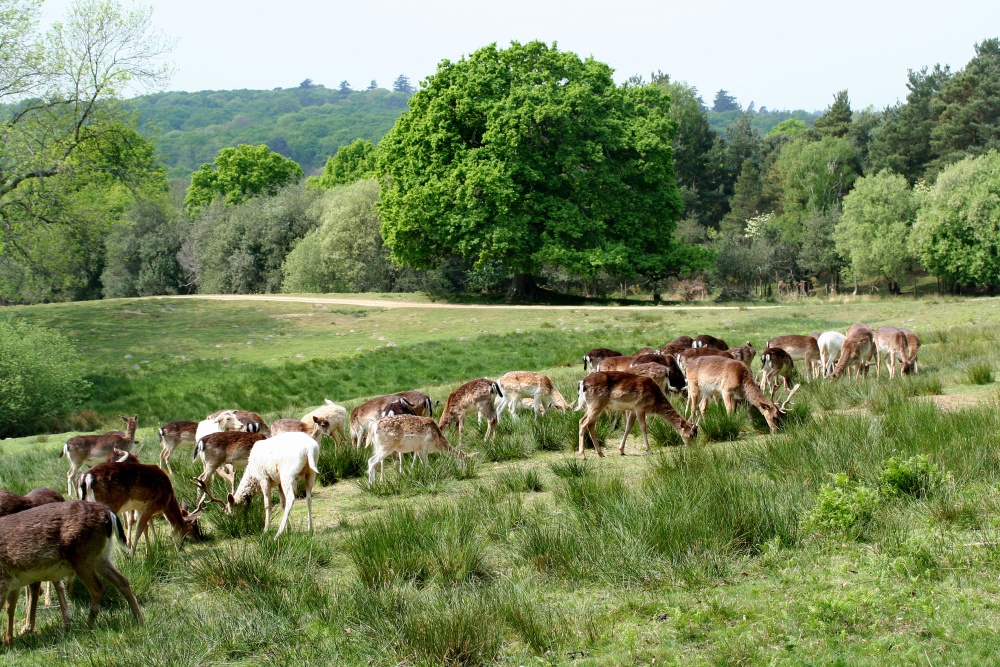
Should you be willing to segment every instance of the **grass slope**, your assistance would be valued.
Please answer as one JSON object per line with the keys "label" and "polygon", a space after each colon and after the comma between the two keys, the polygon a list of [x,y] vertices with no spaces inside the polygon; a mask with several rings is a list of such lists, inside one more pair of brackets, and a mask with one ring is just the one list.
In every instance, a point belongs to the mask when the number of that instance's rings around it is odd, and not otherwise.
{"label": "grass slope", "polygon": [[[122,597],[110,591],[93,632],[81,625],[87,594],[74,587],[75,625],[61,631],[56,609],[41,611],[40,632],[3,651],[5,664],[412,664],[416,665],[555,664],[993,664],[1000,567],[997,509],[1000,498],[1000,429],[995,386],[982,370],[998,368],[996,300],[934,302],[863,302],[756,311],[688,312],[369,311],[363,316],[307,310],[297,304],[231,305],[150,301],[104,303],[91,319],[85,305],[6,311],[46,323],[62,318],[98,376],[120,372],[129,402],[150,390],[149,411],[173,392],[180,406],[198,404],[187,396],[203,367],[215,382],[233,370],[260,399],[317,402],[314,383],[329,381],[346,403],[356,394],[421,386],[441,398],[461,380],[518,367],[544,369],[573,401],[581,353],[591,345],[661,344],[677,332],[714,333],[736,342],[863,321],[908,324],[923,334],[920,375],[898,381],[820,382],[801,389],[789,425],[773,437],[755,413],[710,411],[695,447],[677,447],[675,433],[654,418],[651,456],[632,438],[625,457],[574,457],[578,414],[504,420],[494,442],[467,434],[466,449],[479,452],[467,465],[436,457],[428,469],[406,465],[373,485],[359,479],[367,455],[325,443],[320,466],[324,485],[314,497],[317,531],[304,534],[304,507],[292,510],[293,532],[277,542],[261,533],[260,502],[230,518],[210,510],[204,522],[210,539],[175,553],[161,524],[153,553],[117,557],[147,616],[147,626],[134,628]],[[61,438],[43,436],[0,443],[0,487],[23,492],[36,485],[61,486],[66,462],[55,457]],[[154,352],[165,323],[186,332],[192,359],[122,368],[125,349]],[[128,336],[101,338],[104,316],[169,304],[177,311],[130,321]],[[176,491],[191,502],[195,488],[183,481],[199,471],[184,449],[175,454]],[[233,324],[266,337],[283,327],[283,336],[235,353],[213,345],[238,345]],[[146,461],[156,459],[155,437],[149,428],[141,432]],[[372,332],[407,343],[372,351]],[[603,420],[598,431],[610,447],[622,435]],[[259,386],[299,372],[278,391]],[[177,335],[161,342],[164,354],[177,353]],[[365,327],[364,337],[334,336]],[[271,317],[306,312],[312,317]],[[349,349],[363,339],[368,350]]]}

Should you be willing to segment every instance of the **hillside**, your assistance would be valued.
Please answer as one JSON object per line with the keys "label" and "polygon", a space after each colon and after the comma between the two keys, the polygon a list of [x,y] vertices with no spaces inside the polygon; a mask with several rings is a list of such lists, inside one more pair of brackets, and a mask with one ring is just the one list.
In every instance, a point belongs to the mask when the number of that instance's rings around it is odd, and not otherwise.
{"label": "hillside", "polygon": [[337,90],[315,86],[308,88],[182,92],[168,92],[138,97],[129,101],[136,111],[140,128],[153,137],[172,178],[186,178],[202,164],[213,160],[221,148],[242,143],[264,144],[299,163],[307,174],[321,170],[327,158],[335,153],[338,147],[359,138],[377,141],[391,128],[396,119],[406,108],[409,94],[380,89],[342,93]]}
{"label": "hillside", "polygon": [[[337,90],[316,86],[308,88],[288,88],[269,90],[237,90],[157,93],[128,100],[136,111],[140,128],[153,137],[171,177],[185,179],[203,163],[211,162],[221,148],[243,143],[264,144],[299,163],[307,174],[317,173],[340,146],[362,137],[376,143],[391,128],[397,118],[407,107],[409,94],[381,89],[343,93]],[[781,121],[794,117],[812,124],[817,115],[799,110],[752,114],[752,122],[762,136]],[[709,111],[707,115],[712,129],[720,133],[735,122],[741,112],[735,111],[717,113]]]}

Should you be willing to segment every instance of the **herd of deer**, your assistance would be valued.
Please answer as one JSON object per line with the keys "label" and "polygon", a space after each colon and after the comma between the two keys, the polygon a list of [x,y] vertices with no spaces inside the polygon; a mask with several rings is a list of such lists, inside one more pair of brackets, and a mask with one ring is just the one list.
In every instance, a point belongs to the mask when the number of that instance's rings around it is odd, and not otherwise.
{"label": "herd of deer", "polygon": [[[59,454],[68,458],[67,491],[81,500],[67,502],[53,489],[37,489],[23,497],[0,489],[0,588],[9,607],[4,644],[12,641],[15,609],[21,588],[27,587],[28,611],[24,632],[33,630],[41,582],[54,582],[65,625],[71,621],[62,580],[74,574],[89,589],[91,600],[89,623],[94,622],[103,594],[102,577],[121,590],[138,622],[143,618],[126,578],[112,565],[113,538],[132,551],[144,534],[148,550],[150,520],[163,514],[178,550],[187,536],[196,534],[205,503],[219,503],[227,513],[261,490],[265,509],[265,532],[270,524],[269,493],[277,486],[284,509],[276,537],[285,530],[295,496],[295,481],[304,478],[308,529],[312,530],[311,497],[323,435],[337,442],[373,447],[367,470],[370,484],[386,459],[412,453],[426,464],[428,453],[443,452],[462,459],[461,442],[466,417],[474,414],[487,421],[486,440],[495,433],[499,417],[506,409],[515,420],[517,408],[532,408],[536,418],[546,410],[571,408],[547,375],[517,370],[494,380],[483,377],[466,383],[450,394],[437,421],[433,417],[435,404],[426,393],[409,391],[373,398],[349,412],[331,401],[298,419],[280,419],[268,425],[258,413],[235,409],[217,411],[199,422],[176,421],[157,429],[161,446],[159,466],[142,464],[133,452],[138,416],[121,417],[127,430],[69,438]],[[799,385],[789,386],[795,361],[803,361],[805,379],[866,374],[873,362],[880,376],[883,360],[892,379],[899,361],[901,374],[916,372],[919,338],[910,330],[854,324],[846,331],[772,337],[761,356],[762,371],[758,380],[750,369],[757,350],[749,343],[733,348],[714,336],[681,336],[660,348],[644,348],[629,356],[606,348],[590,350],[583,358],[586,377],[580,381],[577,409],[586,411],[579,424],[578,454],[583,457],[587,432],[599,457],[604,455],[594,427],[605,410],[626,412],[625,432],[618,450],[623,456],[630,429],[637,420],[649,452],[646,416],[655,413],[670,423],[687,446],[696,436],[709,399],[720,396],[728,412],[743,401],[759,410],[774,433]],[[201,493],[193,512],[177,501],[172,484],[171,454],[182,444],[194,445],[193,461],[202,460],[202,473],[192,480]],[[666,394],[687,391],[686,418],[673,407]],[[216,475],[230,487],[225,501],[213,496],[210,485]],[[443,433],[452,425],[458,430],[458,447],[453,447]],[[780,378],[787,393],[780,405],[774,399]],[[245,468],[238,486],[235,482],[235,467]],[[84,464],[101,462],[78,475]]]}

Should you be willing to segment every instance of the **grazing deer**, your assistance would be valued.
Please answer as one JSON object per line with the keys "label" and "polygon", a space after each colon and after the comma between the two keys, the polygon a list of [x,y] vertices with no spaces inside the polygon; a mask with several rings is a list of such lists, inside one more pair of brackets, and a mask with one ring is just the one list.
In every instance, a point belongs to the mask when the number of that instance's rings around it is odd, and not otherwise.
{"label": "grazing deer", "polygon": [[250,432],[254,432],[260,430],[255,426],[251,426],[248,430],[233,410],[225,410],[214,414],[198,423],[195,435],[195,442],[199,441],[207,435],[224,431],[233,430],[241,430]]}
{"label": "grazing deer", "polygon": [[414,414],[419,416],[433,417],[434,407],[434,403],[429,395],[418,391],[404,391],[392,395],[406,400]]}
{"label": "grazing deer", "polygon": [[683,352],[686,349],[693,347],[694,340],[689,336],[683,335],[676,338],[672,341],[659,348],[660,353],[667,356],[668,354],[676,356]]}
{"label": "grazing deer", "polygon": [[631,355],[632,357],[636,357],[644,355],[657,355],[661,354],[658,348],[647,347],[643,347],[638,350]]}
{"label": "grazing deer", "polygon": [[[208,435],[197,442],[192,461],[201,456],[203,463],[203,472],[192,481],[201,491],[197,505],[198,509],[206,498],[215,502],[210,490],[212,475],[214,473],[230,483],[229,493],[235,492],[235,466],[245,466],[255,444],[267,438],[263,433],[249,433],[242,431],[225,431]],[[224,466],[230,470],[225,473],[221,471]]]}
{"label": "grazing deer", "polygon": [[707,356],[721,356],[729,358],[728,350],[722,350],[712,347],[698,347],[685,350],[677,357],[678,364],[683,371],[691,360]]}
{"label": "grazing deer", "polygon": [[248,502],[259,489],[262,493],[265,512],[265,532],[269,529],[270,513],[270,494],[274,486],[278,488],[284,511],[275,539],[285,530],[295,498],[294,491],[296,479],[304,478],[308,530],[312,532],[311,505],[311,494],[318,470],[317,463],[320,447],[314,439],[302,432],[288,432],[279,434],[258,442],[251,451],[245,472],[234,494],[229,494],[227,508]]}
{"label": "grazing deer", "polygon": [[278,419],[270,425],[270,432],[272,436],[280,433],[289,432],[301,432],[305,433],[316,440],[317,444],[321,443],[323,435],[331,435],[331,427],[329,422],[325,418],[313,416],[309,422],[296,419]]}
{"label": "grazing deer", "polygon": [[534,413],[537,420],[540,407],[547,410],[551,406],[564,411],[570,407],[549,377],[540,373],[528,371],[515,371],[506,373],[497,380],[504,394],[496,400],[496,409],[498,414],[502,414],[503,410],[509,406],[510,414],[516,419],[516,407],[521,398],[529,398],[533,400]]}
{"label": "grazing deer", "polygon": [[176,549],[181,550],[185,536],[197,532],[196,521],[201,511],[189,513],[178,504],[169,476],[157,466],[126,462],[122,463],[104,463],[92,468],[81,476],[79,491],[81,498],[106,505],[115,513],[133,511],[139,512],[136,534],[130,543],[133,550],[142,536],[146,534],[147,552],[151,548],[147,530],[150,519],[162,513],[171,526],[171,533]]}
{"label": "grazing deer", "polygon": [[627,371],[655,379],[661,376],[657,370],[648,368],[648,364],[659,365],[663,366],[666,370],[661,388],[665,393],[668,391],[674,393],[682,391],[686,386],[686,380],[676,357],[670,354],[659,355],[658,361],[644,362],[642,357],[638,357],[629,367]]}
{"label": "grazing deer", "polygon": [[785,408],[800,385],[796,385],[780,407],[770,400],[753,380],[753,374],[746,365],[739,361],[723,357],[704,357],[693,361],[687,366],[688,392],[688,409],[690,415],[699,414],[704,417],[708,399],[717,396],[722,397],[727,413],[731,413],[736,405],[737,401],[745,400],[758,409],[764,417],[773,434],[777,432]]}
{"label": "grazing deer", "polygon": [[[37,488],[23,496],[4,490],[0,490],[0,518],[46,504],[65,501],[64,497],[55,490],[47,488]],[[37,607],[40,591],[40,580],[28,585],[26,622],[20,633],[33,632],[35,628]],[[65,585],[61,579],[56,579],[55,584],[64,627],[69,627],[71,622],[70,609],[66,598]],[[47,588],[45,605],[49,605],[49,593]]]}
{"label": "grazing deer", "polygon": [[918,359],[918,354],[921,343],[919,338],[913,331],[903,328],[902,330],[906,336],[909,354],[909,371],[903,370],[904,374],[911,373],[920,373],[917,365]]}
{"label": "grazing deer", "polygon": [[605,359],[611,357],[618,357],[623,356],[621,352],[606,348],[595,348],[587,352],[583,357],[584,363],[584,372],[591,372],[598,369],[601,362]]}
{"label": "grazing deer", "polygon": [[347,442],[347,434],[346,430],[347,418],[347,412],[345,408],[332,402],[328,399],[324,399],[325,405],[319,407],[306,414],[302,417],[301,421],[308,424],[313,417],[318,417],[327,421],[329,425],[329,435],[337,445]]}
{"label": "grazing deer", "polygon": [[373,455],[368,462],[368,476],[370,484],[375,482],[375,468],[383,463],[385,459],[391,456],[400,456],[411,452],[420,458],[424,465],[427,466],[427,454],[436,452],[450,453],[459,458],[467,458],[464,453],[450,445],[433,418],[413,415],[390,415],[377,420],[372,425],[368,432],[367,439],[373,448]]}
{"label": "grazing deer", "polygon": [[637,356],[647,356],[645,355],[626,355],[624,356],[608,357],[602,360],[597,366],[596,370],[605,372],[612,371],[617,371],[621,372],[626,371],[629,366],[636,360]]}
{"label": "grazing deer", "polygon": [[769,391],[772,398],[777,387],[777,378],[780,377],[783,381],[785,391],[790,390],[790,383],[794,368],[794,362],[787,352],[780,348],[767,348],[761,356],[762,368],[760,385],[763,390]]}
{"label": "grazing deer", "polygon": [[46,580],[60,580],[75,574],[89,591],[91,600],[88,624],[93,626],[105,588],[97,577],[110,581],[124,596],[136,621],[142,623],[143,617],[127,580],[113,565],[111,540],[115,535],[123,545],[126,538],[113,511],[101,504],[77,501],[44,504],[0,519],[0,594],[8,603],[8,616],[4,643],[9,644],[13,638],[13,621],[20,588]]}
{"label": "grazing deer", "polygon": [[751,364],[756,354],[756,350],[750,341],[746,341],[744,345],[731,348],[727,351],[729,356],[734,359],[741,361],[749,367]]}
{"label": "grazing deer", "polygon": [[488,440],[496,428],[498,419],[495,408],[494,397],[503,398],[504,393],[499,383],[487,378],[481,378],[466,383],[450,394],[443,409],[438,425],[442,433],[453,424],[457,424],[458,432],[458,445],[460,449],[461,445],[465,417],[470,413],[478,410],[479,417],[485,417],[488,425],[484,440]]}
{"label": "grazing deer", "polygon": [[169,460],[176,448],[182,444],[194,445],[196,441],[195,437],[198,426],[198,422],[186,421],[176,421],[165,424],[157,430],[161,446],[160,459],[160,467],[167,470],[172,477],[172,470]]}
{"label": "grazing deer", "polygon": [[248,432],[260,432],[269,435],[269,429],[268,425],[261,415],[255,412],[239,409],[230,409],[228,410],[220,410],[208,416],[207,419],[213,419],[218,418],[223,412],[232,412],[239,421],[241,425],[239,428]]}
{"label": "grazing deer", "polygon": [[874,353],[873,332],[870,327],[866,328],[860,328],[850,329],[848,334],[843,344],[840,356],[830,377],[839,378],[845,371],[849,373],[853,369],[855,378],[867,372],[871,357]]}
{"label": "grazing deer", "polygon": [[646,413],[658,414],[675,428],[686,445],[690,445],[691,440],[697,436],[697,426],[687,421],[675,410],[654,380],[630,372],[593,372],[580,382],[579,391],[586,405],[586,411],[579,424],[579,456],[584,459],[585,433],[589,432],[598,456],[604,455],[596,435],[595,425],[599,417],[606,409],[628,411],[623,439],[619,447],[620,454],[624,456],[625,442],[634,421],[638,417],[647,453],[650,451],[646,423]]}
{"label": "grazing deer", "polygon": [[105,459],[116,448],[130,452],[135,443],[134,437],[137,426],[138,414],[131,417],[119,416],[128,428],[125,436],[115,432],[98,435],[84,435],[72,437],[66,441],[60,454],[60,458],[66,456],[70,462],[70,467],[67,477],[68,496],[73,494],[73,481],[78,470],[87,462]]}
{"label": "grazing deer", "polygon": [[709,347],[724,351],[729,349],[729,347],[724,340],[708,335],[703,334],[696,337],[693,342],[692,347],[699,348]]}
{"label": "grazing deer", "polygon": [[910,374],[910,358],[906,334],[901,329],[890,326],[881,326],[873,332],[873,343],[875,348],[877,377],[880,378],[882,360],[884,355],[890,379],[894,379],[896,372],[896,360],[900,360],[901,374]]}
{"label": "grazing deer", "polygon": [[817,340],[811,336],[797,335],[787,335],[773,338],[767,342],[767,348],[782,348],[794,361],[803,360],[805,367],[805,375],[807,383],[811,381],[816,372],[816,368],[820,362],[820,354]]}
{"label": "grazing deer", "polygon": [[846,336],[836,331],[828,331],[822,333],[819,337],[817,342],[820,350],[820,358],[821,370],[824,377],[828,377],[833,369],[837,359],[841,352]]}

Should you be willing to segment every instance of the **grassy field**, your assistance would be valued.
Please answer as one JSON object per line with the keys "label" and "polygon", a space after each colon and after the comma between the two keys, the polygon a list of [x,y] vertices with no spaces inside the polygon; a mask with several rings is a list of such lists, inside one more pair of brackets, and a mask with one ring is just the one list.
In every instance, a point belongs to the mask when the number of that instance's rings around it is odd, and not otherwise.
{"label": "grassy field", "polygon": [[[39,631],[2,652],[5,665],[510,664],[647,665],[678,664],[994,664],[1000,588],[1000,407],[993,377],[1000,363],[998,299],[854,300],[761,310],[649,309],[637,310],[369,307],[322,304],[153,299],[4,309],[0,314],[58,328],[72,338],[89,369],[94,392],[75,419],[78,425],[112,426],[117,412],[139,412],[144,461],[156,460],[155,425],[171,419],[196,419],[219,407],[237,405],[273,416],[298,416],[327,397],[350,406],[375,393],[419,388],[442,400],[463,380],[518,369],[542,370],[574,401],[582,354],[590,347],[660,345],[681,333],[712,333],[733,343],[845,326],[854,321],[906,326],[922,335],[920,376],[816,383],[799,390],[788,426],[772,437],[757,414],[711,410],[694,447],[682,448],[671,429],[654,419],[651,456],[630,438],[626,457],[574,457],[578,413],[502,421],[499,436],[487,444],[474,432],[465,447],[479,453],[465,465],[440,457],[427,469],[390,470],[372,487],[358,477],[367,455],[324,443],[313,535],[304,534],[305,504],[292,510],[293,532],[277,541],[261,533],[261,502],[229,518],[210,508],[203,522],[208,539],[175,552],[163,525],[153,553],[116,557],[147,616],[147,625],[135,628],[122,598],[111,591],[94,630],[84,628],[85,590],[74,587],[75,626],[63,632],[55,609],[42,610]],[[22,492],[41,484],[65,490],[66,461],[55,458],[64,436],[45,434],[0,443],[0,487]],[[195,488],[184,481],[200,470],[183,448],[174,457],[176,492],[191,502]],[[603,421],[599,430],[609,446],[622,436]]]}

